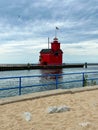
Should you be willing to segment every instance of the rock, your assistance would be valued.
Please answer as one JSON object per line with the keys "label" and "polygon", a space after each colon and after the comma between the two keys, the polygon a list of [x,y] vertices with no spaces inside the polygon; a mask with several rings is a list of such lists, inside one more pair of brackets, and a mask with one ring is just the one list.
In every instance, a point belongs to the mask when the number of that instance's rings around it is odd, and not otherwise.
{"label": "rock", "polygon": [[31,119],[31,113],[29,112],[24,112],[23,116],[26,121],[30,121]]}
{"label": "rock", "polygon": [[59,108],[58,106],[57,112],[62,112],[69,111],[71,109],[69,107],[65,106],[60,106]]}
{"label": "rock", "polygon": [[86,126],[90,125],[90,122],[83,122],[78,124],[83,127],[88,127]]}
{"label": "rock", "polygon": [[70,110],[70,108],[66,106],[61,106],[55,107],[57,106],[52,106],[48,108],[48,113],[56,113],[68,111]]}
{"label": "rock", "polygon": [[48,113],[55,113],[57,111],[57,107],[55,106],[51,107],[48,108]]}

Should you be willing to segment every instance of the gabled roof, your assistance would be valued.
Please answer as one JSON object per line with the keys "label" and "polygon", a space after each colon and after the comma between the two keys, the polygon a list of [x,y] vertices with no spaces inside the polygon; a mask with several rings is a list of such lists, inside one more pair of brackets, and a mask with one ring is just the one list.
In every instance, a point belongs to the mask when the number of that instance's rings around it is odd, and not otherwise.
{"label": "gabled roof", "polygon": [[51,49],[43,49],[39,52],[42,53],[46,54],[49,53],[54,53],[58,52],[59,53],[63,53],[63,51],[61,49],[56,51],[54,51]]}
{"label": "gabled roof", "polygon": [[50,53],[51,51],[51,49],[43,49],[39,52],[42,53]]}

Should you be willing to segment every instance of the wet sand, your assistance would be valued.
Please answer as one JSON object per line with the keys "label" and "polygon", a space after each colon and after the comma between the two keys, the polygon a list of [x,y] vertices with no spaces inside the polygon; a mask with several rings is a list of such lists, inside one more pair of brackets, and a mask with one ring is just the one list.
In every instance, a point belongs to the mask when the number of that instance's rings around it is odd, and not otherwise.
{"label": "wet sand", "polygon": [[[98,90],[93,90],[91,91],[87,91],[75,93],[71,94],[72,93],[66,94],[61,94],[47,97],[43,97],[38,99],[33,99],[25,101],[16,102],[8,104],[2,105],[0,105],[0,130],[98,130]],[[48,108],[52,106],[64,106],[64,105],[68,106],[70,109],[70,111],[49,114],[48,112]],[[31,114],[31,118],[30,121],[26,121],[25,117],[24,119],[24,114],[25,112],[29,112]]]}

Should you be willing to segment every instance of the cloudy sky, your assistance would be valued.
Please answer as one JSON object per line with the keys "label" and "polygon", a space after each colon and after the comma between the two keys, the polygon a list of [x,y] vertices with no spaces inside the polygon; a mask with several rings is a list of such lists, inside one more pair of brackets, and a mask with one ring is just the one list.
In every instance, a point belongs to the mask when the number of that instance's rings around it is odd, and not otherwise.
{"label": "cloudy sky", "polygon": [[48,37],[50,38],[50,42],[52,41],[55,35],[55,27],[59,27],[59,30],[57,32],[57,36],[59,40],[60,43],[61,41],[61,47],[64,53],[63,57],[63,61],[64,63],[89,62],[98,62],[98,0],[0,0],[0,64],[7,63],[38,63],[39,57],[39,53],[42,48],[47,48],[48,46],[47,41]]}

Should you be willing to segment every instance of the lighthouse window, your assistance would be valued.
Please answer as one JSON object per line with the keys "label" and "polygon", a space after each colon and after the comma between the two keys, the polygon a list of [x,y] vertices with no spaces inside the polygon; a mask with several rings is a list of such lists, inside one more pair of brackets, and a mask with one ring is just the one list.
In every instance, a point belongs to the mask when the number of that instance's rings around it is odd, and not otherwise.
{"label": "lighthouse window", "polygon": [[47,62],[43,62],[43,65],[47,65]]}
{"label": "lighthouse window", "polygon": [[58,56],[58,52],[54,52],[56,53],[53,55]]}

